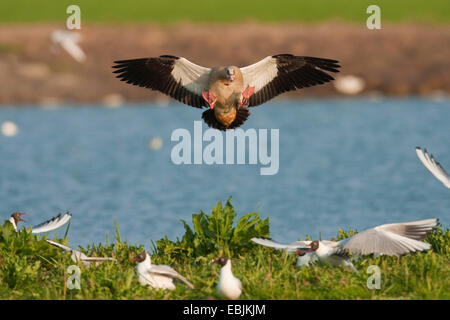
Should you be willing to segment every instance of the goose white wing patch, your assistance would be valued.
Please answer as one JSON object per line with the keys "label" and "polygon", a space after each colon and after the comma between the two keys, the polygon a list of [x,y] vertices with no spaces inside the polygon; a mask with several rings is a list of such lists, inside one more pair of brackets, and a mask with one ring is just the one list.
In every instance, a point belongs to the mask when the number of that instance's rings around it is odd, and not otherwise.
{"label": "goose white wing patch", "polygon": [[246,67],[240,69],[242,73],[244,81],[244,88],[251,86],[255,87],[255,93],[261,90],[265,86],[273,80],[278,74],[278,69],[276,59],[271,56],[268,56],[260,61]]}
{"label": "goose white wing patch", "polygon": [[448,188],[450,188],[450,176],[444,169],[440,164],[440,163],[436,161],[433,155],[428,155],[426,148],[422,151],[421,147],[416,147],[416,153],[420,160],[429,171],[440,181]]}
{"label": "goose white wing patch", "polygon": [[208,82],[211,69],[197,65],[184,58],[167,55],[157,57],[115,61],[113,68],[117,69],[114,72],[120,80],[134,85],[159,91],[185,104],[200,108],[205,107],[206,103],[202,96],[202,91],[208,91]]}
{"label": "goose white wing patch", "polygon": [[208,91],[208,80],[211,69],[197,65],[184,58],[179,58],[174,64],[173,69],[171,73],[174,79],[190,91],[196,94],[201,96],[202,91]]}
{"label": "goose white wing patch", "polygon": [[280,54],[267,57],[258,62],[240,69],[242,73],[244,82],[244,89],[248,86],[256,88],[249,100],[249,106],[254,106],[262,104],[267,101],[284,92],[326,83],[335,79],[326,72],[338,72],[338,61],[329,59],[301,56],[296,56],[289,54]]}

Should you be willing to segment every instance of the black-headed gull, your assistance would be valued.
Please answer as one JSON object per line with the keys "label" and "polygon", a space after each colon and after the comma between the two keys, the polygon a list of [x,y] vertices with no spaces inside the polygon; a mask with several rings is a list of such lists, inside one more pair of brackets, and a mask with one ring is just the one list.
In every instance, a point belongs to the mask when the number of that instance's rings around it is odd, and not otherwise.
{"label": "black-headed gull", "polygon": [[217,293],[220,297],[233,300],[237,300],[240,296],[242,292],[242,284],[240,280],[234,276],[232,272],[231,261],[228,257],[222,257],[211,260],[210,264],[220,264],[221,268],[219,279],[217,286]]}
{"label": "black-headed gull", "polygon": [[[52,218],[44,222],[32,227],[32,233],[35,234],[47,232],[54,230],[59,228],[65,224],[71,219],[72,215],[67,211],[64,215],[58,214],[58,216]],[[9,220],[13,225],[15,231],[18,231],[18,225],[19,221],[27,222],[21,216],[27,213],[18,212],[14,212]]]}
{"label": "black-headed gull", "polygon": [[74,263],[82,262],[85,267],[89,268],[91,263],[93,262],[98,263],[106,261],[115,261],[116,259],[109,257],[89,257],[80,251],[76,250],[64,245],[54,241],[48,240],[46,240],[48,243],[65,251],[71,253],[71,258]]}
{"label": "black-headed gull", "polygon": [[437,162],[433,156],[434,155],[428,155],[426,148],[422,151],[421,147],[416,147],[416,152],[419,158],[426,168],[440,181],[448,188],[450,188],[450,176],[444,169],[439,162]]}
{"label": "black-headed gull", "polygon": [[[318,260],[325,264],[336,266],[345,266],[357,272],[357,270],[349,260],[348,253],[360,256],[372,254],[377,255],[381,255],[398,256],[419,251],[429,250],[431,245],[421,241],[432,232],[438,223],[438,219],[426,219],[417,221],[381,225],[374,228],[363,231],[341,241],[316,240],[311,242],[307,241],[301,241],[288,245],[291,252],[297,244],[297,249],[296,253],[302,255],[313,252],[317,255]],[[264,244],[260,240],[260,244],[271,246],[269,241]],[[284,246],[278,243],[278,247]]]}
{"label": "black-headed gull", "polygon": [[141,285],[145,285],[157,289],[163,289],[174,290],[176,287],[172,280],[176,279],[181,281],[186,284],[189,288],[194,289],[194,287],[186,278],[181,275],[171,267],[166,265],[155,265],[151,263],[151,258],[149,254],[145,251],[135,257],[131,259],[131,262],[139,262],[136,268],[138,275],[138,279]]}

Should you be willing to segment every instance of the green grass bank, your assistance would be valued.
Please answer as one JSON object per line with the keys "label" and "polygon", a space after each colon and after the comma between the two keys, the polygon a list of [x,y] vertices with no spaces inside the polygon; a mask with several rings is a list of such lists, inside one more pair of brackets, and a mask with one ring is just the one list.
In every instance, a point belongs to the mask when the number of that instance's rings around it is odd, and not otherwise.
{"label": "green grass bank", "polygon": [[[191,223],[182,222],[185,226],[185,235],[175,241],[164,238],[153,243],[153,248],[146,248],[152,255],[153,263],[170,265],[194,284],[195,289],[191,290],[180,284],[175,291],[153,290],[140,285],[137,280],[135,265],[129,259],[144,249],[141,245],[130,244],[122,240],[117,225],[115,240],[110,242],[107,235],[106,243],[91,245],[79,249],[90,256],[113,256],[118,262],[108,262],[88,268],[79,263],[81,288],[70,290],[67,285],[69,276],[67,268],[74,264],[69,255],[45,242],[46,236],[33,236],[28,228],[15,232],[10,223],[6,221],[0,228],[0,299],[203,299],[216,296],[216,286],[220,269],[217,265],[207,265],[212,258],[225,254],[232,256],[233,273],[243,281],[243,293],[240,299],[450,299],[450,230],[440,227],[425,240],[433,246],[428,252],[398,257],[370,257],[353,263],[360,273],[340,268],[333,268],[317,264],[311,267],[295,268],[296,257],[283,252],[256,245],[248,241],[252,236],[269,236],[269,219],[261,220],[257,213],[249,213],[235,222],[237,215],[229,199],[224,206],[219,202],[208,215],[203,212],[194,215]],[[369,265],[377,265],[381,271],[381,289],[371,290],[367,288],[367,280],[370,275],[366,271]],[[355,232],[339,230],[336,239],[342,239]],[[66,244],[68,238],[56,240]]]}
{"label": "green grass bank", "polygon": [[446,23],[450,22],[450,7],[447,0],[431,0],[427,1],[417,0],[380,0],[376,1],[356,0],[325,0],[305,1],[289,0],[267,1],[247,1],[231,0],[227,1],[205,0],[177,1],[173,0],[159,1],[135,0],[124,1],[116,0],[106,2],[86,0],[79,1],[69,0],[16,0],[16,1],[0,1],[0,22],[63,22],[67,19],[66,9],[69,5],[76,4],[80,6],[82,22],[145,22],[170,23],[182,21],[205,22],[232,22],[246,20],[254,20],[266,22],[285,22],[289,21],[316,22],[334,19],[356,22],[365,22],[368,16],[366,10],[369,5],[376,4],[381,8],[381,21],[398,22],[412,21]]}

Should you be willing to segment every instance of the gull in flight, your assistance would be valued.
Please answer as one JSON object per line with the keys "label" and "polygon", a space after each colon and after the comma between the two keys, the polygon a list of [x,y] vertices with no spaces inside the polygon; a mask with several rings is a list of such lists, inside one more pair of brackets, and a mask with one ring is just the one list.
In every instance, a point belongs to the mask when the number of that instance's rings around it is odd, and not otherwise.
{"label": "gull in flight", "polygon": [[138,279],[141,285],[147,285],[153,288],[158,289],[164,289],[173,290],[176,288],[173,282],[174,279],[179,280],[186,284],[189,288],[194,289],[194,287],[186,278],[181,275],[171,267],[166,265],[155,265],[151,263],[151,258],[149,254],[145,251],[131,259],[131,262],[139,262],[136,268],[138,275]]}
{"label": "gull in flight", "polygon": [[277,54],[265,58],[251,65],[245,67],[229,66],[220,66],[212,68],[205,67],[195,64],[183,57],[164,55],[157,57],[115,61],[114,72],[120,80],[133,85],[159,91],[187,105],[198,108],[208,108],[202,113],[202,118],[208,126],[223,131],[239,127],[246,121],[250,114],[247,106],[252,107],[260,105],[285,92],[323,84],[335,79],[328,73],[337,73],[339,68],[338,61],[329,59],[288,54]]}
{"label": "gull in flight", "polygon": [[227,257],[222,257],[211,260],[210,264],[220,264],[221,268],[218,285],[217,286],[217,292],[220,297],[233,300],[237,300],[240,296],[242,292],[242,284],[240,280],[233,275],[231,265],[231,260]]}
{"label": "gull in flight", "polygon": [[[59,214],[57,216],[52,218],[42,223],[32,227],[32,233],[37,234],[51,231],[59,228],[65,224],[71,219],[72,215],[68,212],[63,215]],[[18,212],[14,212],[9,220],[12,224],[16,232],[18,231],[18,224],[20,221],[27,222],[21,216],[27,213]]]}
{"label": "gull in flight", "polygon": [[71,258],[73,262],[77,263],[81,261],[85,267],[89,268],[92,262],[98,263],[106,261],[116,261],[116,259],[109,257],[89,257],[80,251],[71,248],[54,241],[48,240],[46,240],[48,243],[65,251],[71,253]]}
{"label": "gull in flight", "polygon": [[333,266],[343,266],[348,267],[357,273],[357,270],[349,259],[348,252],[358,256],[371,255],[369,254],[379,255],[398,256],[419,251],[429,250],[431,245],[421,241],[432,232],[438,223],[438,219],[426,219],[417,221],[381,225],[374,228],[363,231],[343,240],[339,241],[318,240],[312,241],[301,241],[287,245],[278,244],[274,242],[276,246],[270,243],[274,241],[265,242],[260,238],[253,238],[252,241],[264,245],[277,248],[287,249],[291,251],[296,250],[295,253],[301,255],[313,252],[321,263]]}
{"label": "gull in flight", "polygon": [[448,188],[450,188],[450,176],[444,169],[439,162],[437,162],[433,156],[434,155],[428,155],[426,148],[422,151],[421,147],[416,147],[416,152],[420,160],[429,171],[440,181]]}
{"label": "gull in flight", "polygon": [[63,30],[54,30],[51,36],[51,40],[54,45],[59,45],[68,53],[78,62],[83,62],[86,60],[86,56],[81,48],[78,43],[80,42],[81,38],[80,34],[75,32],[71,32]]}

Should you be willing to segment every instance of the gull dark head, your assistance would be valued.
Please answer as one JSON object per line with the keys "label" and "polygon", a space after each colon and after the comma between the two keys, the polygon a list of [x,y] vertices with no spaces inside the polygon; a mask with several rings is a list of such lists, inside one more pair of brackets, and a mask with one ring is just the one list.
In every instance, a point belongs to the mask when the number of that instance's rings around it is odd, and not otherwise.
{"label": "gull dark head", "polygon": [[229,81],[234,81],[235,77],[235,71],[234,67],[230,66],[225,68],[225,72],[226,76]]}
{"label": "gull dark head", "polygon": [[22,220],[22,215],[26,214],[27,213],[15,212],[10,216],[14,219],[14,220],[16,224],[17,225],[19,221],[27,222],[23,219]]}
{"label": "gull dark head", "polygon": [[307,251],[316,251],[319,247],[319,242],[320,241],[317,240],[313,241],[310,245],[310,249]]}
{"label": "gull dark head", "polygon": [[315,252],[319,247],[319,242],[320,241],[316,240],[310,243],[307,249],[305,247],[303,250],[303,248],[296,251],[295,252],[296,255],[302,256],[309,252]]}
{"label": "gull dark head", "polygon": [[143,251],[143,252],[130,259],[130,262],[137,262],[141,263],[141,262],[145,261],[147,255],[146,251]]}
{"label": "gull dark head", "polygon": [[229,259],[228,257],[223,256],[212,260],[210,263],[211,264],[218,264],[222,267],[226,265]]}

